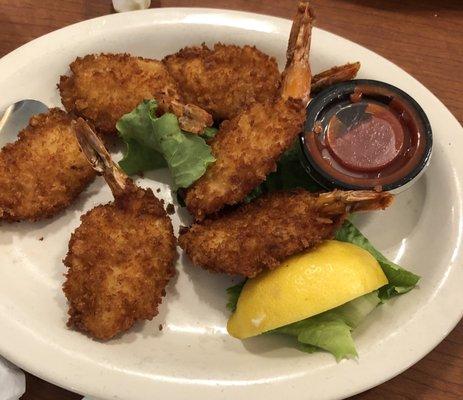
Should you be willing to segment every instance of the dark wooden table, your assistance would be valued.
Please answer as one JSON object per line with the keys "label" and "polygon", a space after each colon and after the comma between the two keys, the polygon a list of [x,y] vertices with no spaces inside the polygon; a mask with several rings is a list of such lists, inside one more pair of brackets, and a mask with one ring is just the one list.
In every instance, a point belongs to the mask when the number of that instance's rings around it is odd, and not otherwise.
{"label": "dark wooden table", "polygon": [[[413,75],[438,96],[459,120],[463,122],[463,0],[313,0],[318,19],[317,26],[341,35],[367,47],[391,60]],[[463,322],[460,323],[451,334],[433,351],[417,364],[397,377],[375,388],[353,398],[357,400],[396,400],[403,399],[438,400],[463,399]],[[111,0],[0,0],[0,56],[41,35],[73,23],[112,12]],[[243,10],[291,18],[295,7],[295,0],[164,0],[152,2],[152,7],[181,6],[200,6]],[[26,400],[63,400],[80,399],[80,396],[54,386],[27,374],[27,392],[22,398]]]}

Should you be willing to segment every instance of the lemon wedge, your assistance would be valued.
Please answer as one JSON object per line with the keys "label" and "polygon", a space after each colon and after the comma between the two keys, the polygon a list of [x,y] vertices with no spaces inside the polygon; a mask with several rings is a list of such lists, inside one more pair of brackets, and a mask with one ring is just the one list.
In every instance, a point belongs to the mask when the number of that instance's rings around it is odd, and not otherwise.
{"label": "lemon wedge", "polygon": [[240,339],[248,338],[285,325],[310,317],[341,305],[363,295],[371,292],[385,285],[388,281],[376,259],[367,251],[353,244],[331,240],[323,243],[315,249],[307,252],[290,257],[274,270],[265,272],[246,282],[237,303],[237,309],[228,321],[227,328],[230,335]]}

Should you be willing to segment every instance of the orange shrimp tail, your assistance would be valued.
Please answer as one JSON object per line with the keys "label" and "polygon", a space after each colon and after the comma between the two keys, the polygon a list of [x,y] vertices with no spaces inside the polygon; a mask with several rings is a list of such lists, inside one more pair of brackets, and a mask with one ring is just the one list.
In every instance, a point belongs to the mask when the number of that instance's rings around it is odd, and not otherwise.
{"label": "orange shrimp tail", "polygon": [[94,170],[102,174],[110,187],[115,198],[119,197],[126,193],[129,187],[132,183],[125,173],[112,161],[111,157],[100,139],[90,127],[82,118],[78,118],[73,124],[75,131],[76,137],[84,154]]}
{"label": "orange shrimp tail", "polygon": [[294,18],[288,44],[287,55],[287,61],[285,69],[282,75],[281,97],[285,100],[292,98],[301,100],[306,105],[310,99],[311,83],[312,76],[309,61],[309,57],[312,27],[314,16],[308,2],[302,0],[299,4],[296,16]]}
{"label": "orange shrimp tail", "polygon": [[392,203],[394,196],[387,192],[380,192],[365,190],[351,191],[333,190],[335,191],[319,194],[316,200],[315,206],[319,209],[322,214],[327,216],[360,211],[372,211],[387,208]]}

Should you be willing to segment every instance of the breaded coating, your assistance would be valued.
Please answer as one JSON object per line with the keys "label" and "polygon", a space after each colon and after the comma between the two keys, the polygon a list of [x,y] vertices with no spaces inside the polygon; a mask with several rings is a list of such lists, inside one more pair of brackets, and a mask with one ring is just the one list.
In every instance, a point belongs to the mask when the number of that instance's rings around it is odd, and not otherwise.
{"label": "breaded coating", "polygon": [[0,152],[0,220],[5,220],[11,222],[25,220],[35,221],[53,216],[68,206],[85,188],[95,177],[95,173],[82,153],[74,134],[71,117],[61,110],[55,108],[44,114],[40,114],[32,117],[28,127],[19,133],[19,139],[15,142],[4,146]]}
{"label": "breaded coating", "polygon": [[256,102],[262,102],[273,99],[277,95],[280,82],[280,76],[277,64],[274,58],[267,55],[255,47],[246,45],[242,47],[218,43],[211,49],[204,45],[196,47],[187,47],[172,55],[167,56],[163,61],[178,85],[185,102],[194,104],[211,113],[216,121],[230,119],[235,116],[246,107]]}
{"label": "breaded coating", "polygon": [[257,186],[265,180],[267,175],[276,170],[277,161],[286,149],[288,149],[295,138],[302,131],[305,118],[305,108],[310,98],[311,76],[309,61],[309,55],[312,24],[312,16],[308,3],[300,2],[290,35],[287,54],[287,62],[281,84],[279,97],[272,100],[254,103],[232,119],[221,124],[219,131],[209,143],[216,161],[210,165],[203,176],[187,189],[185,199],[187,208],[197,220],[203,219],[205,215],[215,213],[225,206],[239,203]]}
{"label": "breaded coating", "polygon": [[117,199],[114,203],[98,206],[83,216],[81,224],[72,235],[69,245],[69,250],[64,262],[68,269],[63,289],[69,303],[69,317],[68,326],[88,334],[96,339],[107,340],[129,329],[138,320],[151,320],[158,312],[158,307],[165,293],[165,288],[169,280],[174,274],[175,240],[171,223],[161,203],[150,190],[139,189]]}
{"label": "breaded coating", "polygon": [[384,209],[392,202],[391,194],[368,191],[337,191],[320,194],[312,194],[303,190],[275,192],[213,219],[209,218],[184,230],[179,237],[179,244],[194,264],[213,272],[220,272],[252,278],[262,271],[275,268],[287,257],[315,246],[325,240],[333,238],[335,232],[347,216],[348,212],[379,209]]}
{"label": "breaded coating", "polygon": [[290,146],[296,136],[301,132],[305,118],[305,109],[301,102],[293,101],[282,101],[275,102],[255,103],[230,121],[226,121],[221,124],[219,131],[210,143],[212,153],[216,159],[215,163],[208,167],[204,175],[198,180],[186,191],[185,202],[189,211],[200,221],[205,215],[217,212],[225,205],[229,205],[241,202],[245,196],[263,181],[269,173],[276,170],[277,162],[282,153]]}
{"label": "breaded coating", "polygon": [[115,123],[125,114],[131,112],[142,100],[154,98],[160,101],[167,100],[181,101],[176,84],[161,61],[131,56],[127,54],[91,54],[82,58],[78,57],[70,66],[71,76],[61,76],[58,86],[63,104],[66,110],[82,117],[92,123],[99,132],[107,134],[116,132]]}
{"label": "breaded coating", "polygon": [[81,224],[71,236],[68,252],[64,262],[68,269],[63,289],[69,303],[69,316],[68,325],[97,339],[107,340],[128,329],[138,320],[151,320],[157,313],[169,279],[175,274],[174,264],[176,253],[176,243],[171,222],[160,200],[156,198],[151,190],[139,188],[115,165],[101,142],[81,118],[76,123],[77,136],[87,157],[97,171],[102,172],[115,197],[114,202],[98,206],[87,213],[81,219]]}

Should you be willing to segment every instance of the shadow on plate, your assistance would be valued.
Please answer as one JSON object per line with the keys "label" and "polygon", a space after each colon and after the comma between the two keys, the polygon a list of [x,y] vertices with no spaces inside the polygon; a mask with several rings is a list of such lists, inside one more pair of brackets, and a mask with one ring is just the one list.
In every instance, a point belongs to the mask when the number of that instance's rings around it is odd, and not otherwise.
{"label": "shadow on plate", "polygon": [[199,267],[193,265],[185,254],[182,252],[179,262],[183,269],[183,272],[193,287],[200,300],[215,309],[223,313],[228,318],[230,313],[226,307],[228,300],[226,289],[243,280],[239,277],[233,277],[223,274],[218,274],[209,272]]}
{"label": "shadow on plate", "polygon": [[[172,187],[172,180],[169,172],[167,168],[163,168],[159,169],[145,172],[142,175],[143,178],[145,178],[149,179],[152,183],[170,185],[168,186]],[[136,181],[138,180],[138,176],[135,175],[131,177]]]}
{"label": "shadow on plate", "polygon": [[425,174],[417,183],[408,190],[399,194],[395,197],[394,202],[387,210],[370,213],[360,213],[352,215],[352,220],[359,229],[367,235],[378,248],[386,249],[400,246],[401,241],[411,235],[418,225],[425,206],[427,193],[427,177]]}
{"label": "shadow on plate", "polygon": [[187,207],[181,207],[177,201],[176,196],[173,196],[173,201],[176,207],[176,212],[180,221],[181,225],[186,226],[190,226],[193,222],[193,218],[186,208]]}
{"label": "shadow on plate", "polygon": [[292,358],[298,355],[302,355],[305,354],[296,349],[296,339],[285,335],[273,334],[264,334],[259,336],[247,339],[242,342],[243,347],[249,352],[263,357],[272,358]]}

